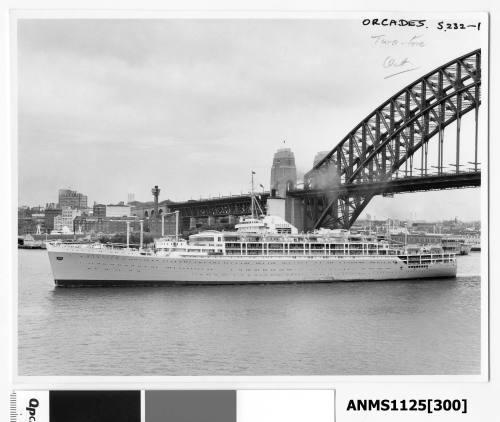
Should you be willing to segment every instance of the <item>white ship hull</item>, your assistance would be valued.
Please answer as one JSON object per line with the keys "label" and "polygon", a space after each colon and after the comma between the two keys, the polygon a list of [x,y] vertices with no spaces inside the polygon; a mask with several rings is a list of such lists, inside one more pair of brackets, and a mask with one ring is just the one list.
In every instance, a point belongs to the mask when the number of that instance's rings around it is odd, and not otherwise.
{"label": "white ship hull", "polygon": [[456,261],[442,262],[431,262],[424,265],[408,266],[396,256],[364,255],[348,256],[223,256],[174,257],[150,255],[142,255],[132,251],[105,251],[97,249],[71,249],[49,246],[48,252],[55,282],[59,286],[93,286],[184,284],[227,284],[356,281],[394,280],[418,278],[429,278],[452,277],[456,276]]}

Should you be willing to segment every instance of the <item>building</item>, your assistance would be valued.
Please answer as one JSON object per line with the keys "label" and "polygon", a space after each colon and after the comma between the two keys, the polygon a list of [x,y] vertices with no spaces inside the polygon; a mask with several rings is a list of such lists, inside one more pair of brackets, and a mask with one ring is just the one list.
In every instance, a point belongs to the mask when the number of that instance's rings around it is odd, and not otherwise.
{"label": "building", "polygon": [[33,227],[30,208],[27,206],[20,206],[17,213],[18,229],[18,235],[22,235],[29,234],[33,233]]}
{"label": "building", "polygon": [[415,232],[426,233],[441,233],[442,229],[442,224],[433,222],[414,222],[413,224],[412,222],[411,230]]}
{"label": "building", "polygon": [[[76,217],[81,215],[81,211],[67,207],[63,207],[61,211],[61,215],[57,215],[54,219],[54,230],[61,232],[73,232],[74,225],[73,222]],[[78,231],[78,226],[74,228]]]}
{"label": "building", "polygon": [[18,209],[18,218],[21,218],[31,216],[31,211],[29,207],[27,206],[19,206]]}
{"label": "building", "polygon": [[102,217],[106,217],[106,205],[102,204],[98,204],[94,203],[93,210],[93,217],[102,218]]}
{"label": "building", "polygon": [[128,193],[127,204],[132,204],[130,203],[135,202],[135,194],[133,193]]}
{"label": "building", "polygon": [[439,234],[434,234],[430,233],[426,234],[418,234],[414,233],[408,234],[401,233],[399,234],[391,234],[390,239],[400,243],[414,244],[423,245],[432,245],[441,244],[443,235]]}
{"label": "building", "polygon": [[34,234],[36,231],[36,227],[35,227],[32,219],[30,215],[29,217],[18,217],[18,235]]}
{"label": "building", "polygon": [[[129,205],[131,206],[131,215],[137,216],[143,219],[147,219],[153,216],[154,218],[154,209],[155,205],[153,201],[143,202],[135,201]],[[175,203],[167,199],[159,202],[158,205],[158,214],[160,218],[162,214],[171,212],[170,206]]]}
{"label": "building", "polygon": [[295,188],[297,183],[297,175],[294,154],[290,148],[280,148],[274,155],[271,171],[270,187],[271,192],[275,192],[277,196],[284,198],[286,196],[286,192]]}
{"label": "building", "polygon": [[76,209],[87,209],[87,196],[81,193],[67,189],[59,189],[59,208],[63,209],[66,207]]}
{"label": "building", "polygon": [[50,233],[53,229],[54,231],[54,217],[59,216],[63,213],[61,209],[57,207],[57,204],[51,204],[47,204],[47,206],[45,210],[45,228],[47,233]]}
{"label": "building", "polygon": [[115,205],[106,205],[105,208],[105,216],[108,217],[130,217],[131,215],[131,206],[129,205],[124,205],[122,202],[121,204]]}
{"label": "building", "polygon": [[91,217],[83,215],[75,217],[74,224],[76,230],[84,234],[89,234],[93,235],[98,234],[109,234],[126,233],[127,221],[129,222],[129,227],[132,232],[140,232],[140,222],[138,217],[97,217],[93,216]]}
{"label": "building", "polygon": [[22,206],[18,208],[18,235],[35,234],[41,234],[46,232],[45,212],[43,207],[39,206],[33,207]]}

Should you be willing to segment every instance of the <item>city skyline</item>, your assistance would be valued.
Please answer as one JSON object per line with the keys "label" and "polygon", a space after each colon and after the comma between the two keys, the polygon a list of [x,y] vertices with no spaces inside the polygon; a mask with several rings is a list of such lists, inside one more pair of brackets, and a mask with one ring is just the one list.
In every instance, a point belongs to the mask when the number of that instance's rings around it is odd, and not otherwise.
{"label": "city skyline", "polygon": [[[37,205],[55,201],[56,190],[68,186],[88,195],[89,203],[126,201],[128,192],[134,192],[138,201],[150,201],[150,186],[159,185],[162,189],[162,200],[183,201],[194,198],[249,192],[251,170],[256,171],[256,187],[261,183],[268,189],[273,153],[285,142],[295,153],[299,176],[310,170],[316,152],[331,149],[361,118],[396,91],[422,74],[450,59],[477,48],[479,37],[456,33],[452,41],[441,32],[410,32],[396,28],[359,30],[359,21],[279,21],[133,21],[91,20],[83,21],[28,20],[19,22],[18,74],[19,88],[19,204]],[[480,189],[418,193],[374,198],[363,214],[397,216],[407,214],[410,201],[412,210],[426,219],[449,218],[480,220]],[[387,78],[389,70],[382,65],[387,56],[411,60],[418,70]],[[380,44],[381,37],[406,41],[407,45],[392,49]],[[408,44],[412,38],[425,47]],[[348,46],[345,42],[345,33],[351,33]]]}
{"label": "city skyline", "polygon": [[[396,194],[392,197],[385,198],[381,196],[373,198],[373,201],[381,200],[382,204],[378,204],[377,210],[379,214],[373,212],[373,209],[363,212],[358,220],[364,220],[368,219],[379,220],[393,219],[398,220],[439,222],[442,221],[447,221],[455,219],[465,222],[473,222],[481,220],[480,216],[476,217],[461,217],[457,212],[454,216],[452,211],[438,218],[426,216],[425,211],[420,207],[413,207],[412,211],[390,212],[393,207],[389,204],[399,197],[406,195],[416,195],[414,193]],[[91,199],[87,208],[91,208],[95,205],[119,205],[122,201],[126,206],[128,203],[126,199],[120,199],[117,201],[95,200]],[[57,201],[47,201],[44,203],[19,204],[18,207],[28,207],[30,208],[45,207],[46,205],[57,204]],[[433,194],[437,199],[440,194],[439,190],[429,192],[417,192],[416,194],[424,194],[426,195]],[[133,200],[140,203],[153,202],[153,197],[149,198]],[[207,199],[208,197],[201,197],[199,198],[188,198],[185,200]],[[160,198],[160,202],[167,200],[171,198]],[[216,194],[209,197],[212,198],[216,198],[220,195]],[[78,190],[71,187],[65,187],[64,189]],[[146,196],[150,189],[145,189],[144,194]],[[453,200],[449,201],[452,205],[453,209]],[[126,196],[132,192],[129,192],[123,195]],[[239,193],[233,193],[233,195],[239,195]],[[441,212],[438,205],[438,213]],[[175,202],[185,202],[183,201],[172,201]],[[259,194],[258,189],[255,194]]]}

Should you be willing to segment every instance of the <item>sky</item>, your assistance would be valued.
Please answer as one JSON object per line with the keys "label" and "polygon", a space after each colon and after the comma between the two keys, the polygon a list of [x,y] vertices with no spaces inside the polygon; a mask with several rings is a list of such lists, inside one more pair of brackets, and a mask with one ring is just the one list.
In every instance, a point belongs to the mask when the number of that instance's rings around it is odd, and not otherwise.
{"label": "sky", "polygon": [[[227,20],[173,20],[38,19],[18,21],[18,163],[19,203],[28,206],[56,202],[58,188],[71,188],[87,194],[90,202],[113,203],[126,199],[131,191],[137,200],[151,200],[150,188],[157,184],[161,190],[160,199],[179,201],[217,195],[237,194],[249,191],[251,170],[256,172],[255,181],[268,189],[273,153],[285,145],[293,150],[299,175],[311,169],[317,151],[330,150],[361,120],[386,99],[419,77],[446,62],[480,47],[478,31],[447,33],[437,30],[434,21],[426,29],[363,26],[360,20],[253,19]],[[392,198],[376,197],[363,212],[378,217],[430,219],[458,218],[471,221],[480,218],[480,189],[459,190],[396,195]],[[409,71],[389,77],[402,70]]]}

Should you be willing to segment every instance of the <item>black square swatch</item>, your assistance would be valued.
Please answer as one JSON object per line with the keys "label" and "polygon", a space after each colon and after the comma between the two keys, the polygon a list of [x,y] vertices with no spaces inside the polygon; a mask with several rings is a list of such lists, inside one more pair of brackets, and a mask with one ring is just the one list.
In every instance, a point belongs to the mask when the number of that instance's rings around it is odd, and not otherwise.
{"label": "black square swatch", "polygon": [[49,395],[50,399],[50,422],[141,422],[140,391],[50,391]]}

